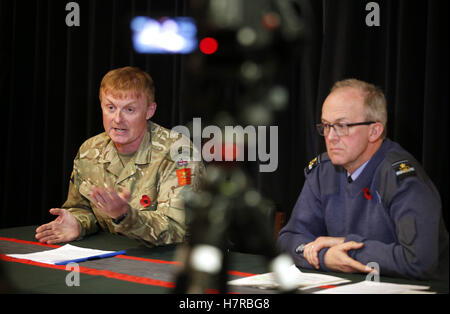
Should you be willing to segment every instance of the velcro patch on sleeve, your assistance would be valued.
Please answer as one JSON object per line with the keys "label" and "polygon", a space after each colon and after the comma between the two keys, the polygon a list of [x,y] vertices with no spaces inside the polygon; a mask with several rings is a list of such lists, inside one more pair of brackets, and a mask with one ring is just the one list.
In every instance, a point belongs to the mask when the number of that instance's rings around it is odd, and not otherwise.
{"label": "velcro patch on sleeve", "polygon": [[182,168],[184,169],[180,169],[176,170],[177,177],[179,186],[190,185],[191,183],[191,169],[189,168]]}

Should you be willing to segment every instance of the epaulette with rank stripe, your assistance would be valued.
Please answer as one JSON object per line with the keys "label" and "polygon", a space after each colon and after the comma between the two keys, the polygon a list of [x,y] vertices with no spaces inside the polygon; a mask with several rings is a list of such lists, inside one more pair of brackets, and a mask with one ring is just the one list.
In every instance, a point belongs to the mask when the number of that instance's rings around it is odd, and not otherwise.
{"label": "epaulette with rank stripe", "polygon": [[309,174],[314,168],[320,164],[321,160],[320,155],[317,156],[309,162],[308,166],[305,169],[306,174]]}
{"label": "epaulette with rank stripe", "polygon": [[408,160],[402,160],[393,163],[392,166],[398,179],[400,180],[406,177],[416,175],[416,173],[415,169]]}

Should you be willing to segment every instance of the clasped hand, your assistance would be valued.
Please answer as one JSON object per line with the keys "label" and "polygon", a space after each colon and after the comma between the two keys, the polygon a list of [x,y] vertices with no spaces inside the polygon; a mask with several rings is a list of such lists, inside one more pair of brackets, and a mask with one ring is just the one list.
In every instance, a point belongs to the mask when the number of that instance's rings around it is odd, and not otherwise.
{"label": "clasped hand", "polygon": [[319,251],[324,248],[329,248],[325,254],[324,258],[324,262],[327,268],[334,271],[338,271],[348,273],[362,272],[365,273],[373,272],[373,269],[348,256],[348,251],[362,248],[364,244],[353,241],[345,242],[345,238],[341,237],[329,237],[325,236],[323,237],[319,237],[314,241],[307,244],[304,249],[303,255],[307,262],[317,269],[320,267],[318,255]]}

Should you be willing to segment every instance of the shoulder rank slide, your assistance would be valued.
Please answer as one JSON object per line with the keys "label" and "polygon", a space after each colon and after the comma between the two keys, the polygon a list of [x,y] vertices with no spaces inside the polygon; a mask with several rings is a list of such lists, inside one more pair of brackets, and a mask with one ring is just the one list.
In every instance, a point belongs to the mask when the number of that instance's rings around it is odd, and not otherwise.
{"label": "shoulder rank slide", "polygon": [[403,161],[398,161],[392,164],[392,166],[398,179],[400,180],[405,178],[406,177],[416,175],[415,169],[408,160],[401,160]]}
{"label": "shoulder rank slide", "polygon": [[311,160],[308,165],[305,169],[306,174],[309,174],[316,166],[320,164],[320,155],[318,155],[318,156]]}

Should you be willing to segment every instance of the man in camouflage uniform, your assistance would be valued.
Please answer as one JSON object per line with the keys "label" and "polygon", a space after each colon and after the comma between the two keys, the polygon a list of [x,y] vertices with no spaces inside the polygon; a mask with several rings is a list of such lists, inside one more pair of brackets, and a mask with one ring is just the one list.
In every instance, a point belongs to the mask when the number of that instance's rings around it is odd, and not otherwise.
{"label": "man in camouflage uniform", "polygon": [[54,208],[49,211],[58,217],[53,221],[37,228],[36,237],[40,242],[55,243],[72,241],[96,232],[101,229],[115,234],[119,233],[133,239],[143,240],[149,246],[163,245],[183,241],[186,233],[185,213],[183,195],[197,185],[201,163],[182,159],[174,160],[171,156],[171,146],[181,142],[179,133],[172,132],[150,121],[156,110],[153,81],[147,73],[131,66],[110,71],[103,78],[100,89],[100,96],[105,132],[89,139],[81,146],[75,160],[70,182],[68,197],[62,208]]}

